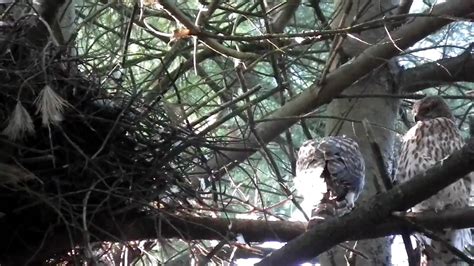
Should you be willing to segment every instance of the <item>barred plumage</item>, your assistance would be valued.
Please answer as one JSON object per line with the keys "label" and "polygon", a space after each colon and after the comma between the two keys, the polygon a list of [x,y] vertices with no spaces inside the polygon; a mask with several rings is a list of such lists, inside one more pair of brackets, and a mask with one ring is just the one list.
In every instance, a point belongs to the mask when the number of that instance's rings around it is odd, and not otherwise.
{"label": "barred plumage", "polygon": [[357,143],[350,138],[343,136],[332,136],[317,140],[310,140],[303,143],[298,152],[298,159],[296,165],[296,173],[295,182],[297,189],[302,195],[306,201],[311,200],[308,204],[312,207],[319,203],[322,197],[322,193],[329,191],[333,199],[339,202],[344,201],[349,209],[353,208],[354,204],[363,188],[365,181],[365,165]]}

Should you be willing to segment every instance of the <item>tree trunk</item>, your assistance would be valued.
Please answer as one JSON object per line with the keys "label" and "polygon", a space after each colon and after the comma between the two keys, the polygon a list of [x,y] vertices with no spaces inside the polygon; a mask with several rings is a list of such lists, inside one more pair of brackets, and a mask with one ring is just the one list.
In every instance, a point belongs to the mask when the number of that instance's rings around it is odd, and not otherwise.
{"label": "tree trunk", "polygon": [[[399,103],[398,99],[382,98],[355,99],[341,99],[332,101],[328,107],[327,114],[341,119],[331,119],[326,122],[326,135],[344,135],[354,138],[358,142],[366,164],[366,184],[363,192],[358,200],[359,204],[379,191],[384,190],[371,149],[362,124],[350,121],[360,121],[366,118],[374,125],[375,138],[383,153],[387,167],[391,161],[394,138],[393,128],[397,117]],[[389,237],[360,241],[356,243],[352,242],[349,245],[367,256],[369,261],[359,256],[354,256],[347,250],[337,246],[320,256],[321,265],[390,265],[391,259],[390,249],[392,241]],[[350,26],[356,22],[360,22],[384,15],[384,10],[389,10],[394,5],[388,0],[378,1],[377,5],[370,4],[367,0],[337,2],[339,14],[333,24],[333,28]],[[373,94],[398,94],[398,89],[395,85],[391,70],[398,71],[396,64],[390,63],[375,70],[344,91],[351,95],[375,93]],[[341,42],[336,38],[333,43],[334,60],[328,68],[334,69],[346,60],[358,55],[366,48],[366,43],[373,43],[384,37],[384,28],[378,28],[357,34],[357,38],[364,40],[365,44],[349,37]]]}
{"label": "tree trunk", "polygon": [[[377,142],[380,146],[388,167],[391,161],[394,138],[394,133],[389,129],[394,128],[394,124],[396,120],[399,101],[397,99],[383,98],[368,98],[364,99],[342,99],[334,100],[328,107],[328,112],[329,116],[341,117],[341,120],[328,120],[326,124],[326,135],[346,135],[352,137],[357,140],[366,163],[366,184],[363,192],[358,201],[362,205],[364,200],[374,195],[379,191],[384,189],[376,165],[373,155],[362,124],[343,120],[345,119],[361,121],[362,119],[366,118],[373,124]],[[396,93],[396,88],[392,85],[391,74],[388,67],[382,67],[345,91],[351,95],[371,93],[389,94]],[[390,248],[391,240],[388,238],[379,238],[379,239],[359,241],[357,244],[356,249],[370,258],[370,265],[390,265]],[[336,247],[320,257],[321,265],[346,265],[346,259],[344,255],[346,252],[339,247]],[[360,265],[368,265],[364,259],[359,257],[357,260]]]}

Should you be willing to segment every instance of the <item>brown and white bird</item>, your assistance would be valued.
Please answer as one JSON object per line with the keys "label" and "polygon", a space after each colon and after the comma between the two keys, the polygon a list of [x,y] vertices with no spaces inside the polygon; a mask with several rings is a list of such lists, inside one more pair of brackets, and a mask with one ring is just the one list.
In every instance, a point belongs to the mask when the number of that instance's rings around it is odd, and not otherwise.
{"label": "brown and white bird", "polygon": [[309,140],[303,143],[299,150],[296,165],[296,170],[295,185],[298,192],[303,196],[304,200],[302,204],[304,209],[314,208],[323,198],[323,194],[329,193],[329,197],[349,210],[353,208],[355,202],[358,198],[365,184],[365,167],[364,160],[359,150],[359,146],[353,139],[343,136],[332,136],[317,140]]}
{"label": "brown and white bird", "polygon": [[[416,123],[403,137],[395,179],[399,182],[404,182],[425,171],[449,155],[463,146],[464,142],[455,123],[453,115],[449,107],[441,97],[435,96],[429,96],[415,102],[412,110]],[[412,211],[416,212],[425,211],[438,211],[453,208],[460,208],[468,206],[471,187],[470,176],[452,184],[426,200],[413,207]],[[448,249],[439,242],[423,239],[425,246],[428,262],[431,265],[458,265],[457,257],[447,250]],[[469,229],[457,230],[448,229],[441,232],[437,232],[444,240],[461,250],[471,244],[471,234]]]}

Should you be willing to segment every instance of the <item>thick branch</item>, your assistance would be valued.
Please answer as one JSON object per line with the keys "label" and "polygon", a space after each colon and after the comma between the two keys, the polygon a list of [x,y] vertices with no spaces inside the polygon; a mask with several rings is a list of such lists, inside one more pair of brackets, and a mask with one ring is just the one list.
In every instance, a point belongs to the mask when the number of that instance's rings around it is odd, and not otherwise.
{"label": "thick branch", "polygon": [[409,13],[409,11],[412,5],[413,1],[414,0],[401,0],[399,1],[399,5],[398,7],[394,13],[397,14],[405,14]]}
{"label": "thick branch", "polygon": [[65,2],[65,0],[42,0],[44,1],[39,1],[39,12],[40,14],[46,22],[51,25],[53,24],[56,17],[56,15],[61,7]]}
{"label": "thick branch", "polygon": [[[330,102],[346,88],[366,74],[383,64],[389,59],[400,53],[400,49],[406,49],[428,35],[438,30],[445,25],[452,21],[440,18],[420,17],[414,20],[410,23],[402,27],[391,35],[391,39],[396,41],[396,47],[388,37],[377,44],[367,49],[350,63],[344,65],[339,68],[327,76],[326,81],[322,89],[316,81],[312,86],[269,116],[272,120],[282,117],[297,116],[308,112]],[[225,166],[227,171],[231,167],[236,165],[247,158],[256,151],[252,148],[259,146],[257,141],[252,134],[246,133],[242,136],[242,142],[232,145],[233,148],[244,149],[248,148],[248,151],[239,152],[231,151],[223,153],[210,160],[207,165],[212,169],[216,169],[216,175],[223,174],[226,172],[221,170]],[[435,16],[454,16],[454,17],[466,15],[474,11],[474,2],[470,1],[454,0],[436,6],[431,13]],[[280,134],[298,120],[287,120],[281,120],[269,121],[261,123],[255,128],[262,142],[267,143]],[[194,173],[196,177],[203,177],[204,173],[203,169],[195,169]]]}
{"label": "thick branch", "polygon": [[[229,224],[233,224],[230,230],[233,235],[242,234],[245,240],[249,242],[260,242],[271,241],[288,242],[306,232],[307,224],[303,222],[277,221],[211,218],[207,217],[183,216],[154,217],[147,215],[140,217],[133,215],[115,224],[108,223],[108,227],[100,230],[92,230],[95,241],[126,241],[143,240],[157,238],[177,238],[189,240],[200,240],[204,239],[215,240],[221,240],[229,233]],[[462,209],[450,210],[437,213],[426,213],[408,214],[408,218],[415,223],[427,229],[436,230],[447,228],[452,228],[456,229],[474,227],[474,207]],[[398,219],[391,218],[375,226],[357,230],[347,236],[347,240],[355,240],[368,239],[391,235],[400,234],[402,226],[406,226],[404,230],[410,232],[414,232]],[[57,232],[44,248],[44,252],[39,255],[46,258],[52,254],[67,251],[69,242],[64,234]],[[347,225],[339,220],[335,226],[343,230]],[[323,231],[327,229],[328,224],[322,224],[316,227]],[[79,231],[75,243],[82,244]],[[120,239],[114,236],[123,235]],[[110,221],[107,217],[104,221]],[[231,241],[235,239],[227,239]]]}
{"label": "thick branch", "polygon": [[402,91],[407,93],[414,92],[431,87],[446,84],[452,82],[463,81],[474,82],[474,63],[474,55],[469,53],[465,53],[452,58],[442,59],[435,62],[425,64],[403,71],[400,78],[400,86]]}
{"label": "thick branch", "polygon": [[285,3],[285,4],[283,8],[279,12],[271,24],[271,27],[274,32],[283,32],[283,30],[293,16],[295,12],[298,8],[301,2],[301,0],[290,0]]}
{"label": "thick branch", "polygon": [[411,180],[393,188],[386,193],[376,196],[365,202],[362,202],[359,207],[346,216],[335,219],[328,220],[288,243],[287,245],[276,251],[261,261],[258,265],[291,265],[308,260],[320,254],[335,245],[344,241],[348,240],[352,237],[359,238],[364,230],[372,231],[375,228],[382,222],[390,217],[393,211],[403,211],[428,198],[440,190],[474,170],[474,139],[470,139],[467,145],[430,169],[423,175],[418,175]]}
{"label": "thick branch", "polygon": [[[180,216],[171,216],[161,219],[161,237],[172,238],[181,238],[189,240],[205,239],[220,240],[228,233],[229,224],[232,224],[231,232],[235,235],[242,234],[246,241],[251,242],[256,242],[275,241],[286,242],[295,238],[304,233],[307,227],[305,222],[274,221],[236,219],[222,219],[202,217]],[[474,227],[474,207],[445,211],[437,213],[426,212],[428,213],[407,214],[407,217],[417,224],[426,228],[431,229],[456,228],[454,229]],[[130,221],[130,223],[122,224],[120,229],[124,232],[131,231],[133,234],[127,234],[125,240],[132,240],[149,239],[156,236],[156,232],[157,218],[147,216],[137,220]],[[347,236],[347,240],[355,240],[375,238],[390,235],[400,234],[400,227],[407,226],[398,219],[389,219],[367,230],[359,230],[353,234]],[[338,222],[339,227],[345,227],[343,223]],[[99,240],[117,240],[107,238]]]}

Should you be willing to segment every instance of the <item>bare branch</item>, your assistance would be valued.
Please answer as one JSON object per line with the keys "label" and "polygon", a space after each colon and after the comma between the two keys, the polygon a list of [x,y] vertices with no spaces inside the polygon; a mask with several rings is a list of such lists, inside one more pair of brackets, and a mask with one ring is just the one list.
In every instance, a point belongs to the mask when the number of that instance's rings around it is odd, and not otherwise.
{"label": "bare branch", "polygon": [[429,63],[403,71],[400,78],[400,86],[402,91],[408,93],[415,92],[430,87],[442,85],[452,82],[465,81],[474,82],[474,77],[472,74],[474,71],[474,55],[470,53],[463,53],[460,55],[455,57],[439,60],[435,62]]}
{"label": "bare branch", "polygon": [[397,14],[407,14],[412,6],[413,0],[401,0],[399,1],[399,5],[398,7],[394,13]]}
{"label": "bare branch", "polygon": [[285,27],[293,16],[295,12],[298,8],[301,2],[301,0],[290,0],[285,3],[284,7],[280,10],[278,14],[272,22],[271,25],[271,29],[275,32],[283,32],[284,27]]}

